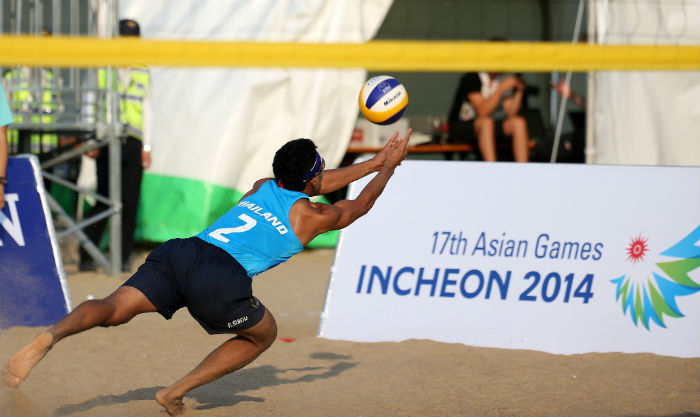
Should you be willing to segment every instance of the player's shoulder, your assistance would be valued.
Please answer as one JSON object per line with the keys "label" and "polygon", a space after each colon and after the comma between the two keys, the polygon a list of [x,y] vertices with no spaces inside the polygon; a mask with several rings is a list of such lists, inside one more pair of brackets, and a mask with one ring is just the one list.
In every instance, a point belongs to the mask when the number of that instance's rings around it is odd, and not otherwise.
{"label": "player's shoulder", "polygon": [[328,215],[329,213],[334,211],[334,207],[332,204],[328,204],[320,202],[314,202],[306,198],[301,198],[295,202],[293,206],[297,214],[306,217],[315,217]]}
{"label": "player's shoulder", "polygon": [[308,198],[300,198],[294,202],[293,206],[295,206],[302,210],[310,212],[314,212],[319,210],[327,204],[312,201]]}
{"label": "player's shoulder", "polygon": [[255,190],[256,190],[265,183],[270,181],[274,179],[272,178],[261,178],[254,183],[253,188]]}
{"label": "player's shoulder", "polygon": [[300,199],[294,203],[290,212],[290,218],[294,231],[299,236],[309,237],[309,241],[314,237],[326,231],[334,229],[334,226],[342,216],[342,210],[337,206],[320,202],[313,202],[307,199]]}
{"label": "player's shoulder", "polygon": [[274,179],[270,178],[263,178],[258,180],[254,183],[254,184],[251,190],[248,191],[242,198],[242,199],[247,197],[257,192],[263,184]]}

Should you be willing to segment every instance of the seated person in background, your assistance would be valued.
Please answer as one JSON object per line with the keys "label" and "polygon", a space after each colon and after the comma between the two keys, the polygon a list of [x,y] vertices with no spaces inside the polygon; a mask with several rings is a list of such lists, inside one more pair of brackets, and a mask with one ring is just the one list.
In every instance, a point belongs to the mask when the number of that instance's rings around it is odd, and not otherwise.
{"label": "seated person in background", "polygon": [[[523,80],[515,76],[508,76],[501,79],[497,73],[477,72],[464,73],[461,79],[448,116],[450,142],[457,142],[476,143],[479,151],[484,161],[497,161],[496,144],[510,140],[512,144],[514,158],[516,162],[527,162],[529,158],[529,138],[526,121],[519,113],[525,87]],[[500,103],[506,116],[504,120],[494,121],[493,114]]]}
{"label": "seated person in background", "polygon": [[571,86],[563,79],[560,79],[558,83],[550,83],[553,90],[561,97],[575,104],[580,109],[566,112],[573,126],[573,132],[567,133],[561,135],[561,148],[557,160],[561,162],[572,162],[585,163],[584,145],[586,140],[586,116],[585,112],[586,104],[586,99],[572,90]]}
{"label": "seated person in background", "polygon": [[558,95],[572,102],[579,107],[584,108],[586,104],[585,98],[577,94],[571,89],[570,85],[566,83],[565,79],[560,79],[558,83],[550,83],[551,87],[558,93]]}

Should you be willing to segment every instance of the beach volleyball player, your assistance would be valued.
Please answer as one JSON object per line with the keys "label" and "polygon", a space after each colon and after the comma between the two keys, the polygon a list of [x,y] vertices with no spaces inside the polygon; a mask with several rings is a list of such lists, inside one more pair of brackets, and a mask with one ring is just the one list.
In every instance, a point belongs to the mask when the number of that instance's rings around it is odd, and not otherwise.
{"label": "beach volleyball player", "polygon": [[[4,374],[8,386],[17,387],[53,346],[63,338],[97,326],[115,326],[126,323],[136,315],[148,312],[158,312],[168,320],[178,308],[185,307],[209,334],[231,333],[235,335],[212,352],[193,370],[172,385],[157,392],[156,399],[171,416],[183,410],[182,399],[188,391],[244,367],[269,347],[276,339],[277,329],[273,316],[252,294],[252,278],[264,271],[283,262],[302,250],[313,238],[326,231],[344,228],[369,211],[386,186],[395,169],[406,157],[410,129],[402,139],[397,132],[376,156],[364,162],[341,168],[325,171],[324,162],[310,139],[295,139],[283,145],[274,156],[273,165],[274,178],[260,179],[238,204],[198,235],[185,239],[174,239],[161,244],[150,254],[132,277],[105,299],[85,301],[60,321],[43,332],[10,359],[5,367]],[[377,172],[355,200],[342,200],[334,204],[312,203],[308,197],[335,191],[358,179]]]}

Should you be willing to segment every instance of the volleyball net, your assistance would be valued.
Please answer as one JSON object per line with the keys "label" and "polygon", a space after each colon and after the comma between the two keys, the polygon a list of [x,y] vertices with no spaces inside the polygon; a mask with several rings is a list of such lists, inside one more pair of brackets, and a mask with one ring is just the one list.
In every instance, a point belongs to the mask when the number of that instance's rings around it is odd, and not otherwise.
{"label": "volleyball net", "polygon": [[363,68],[369,71],[420,71],[459,72],[475,70],[532,72],[551,71],[636,70],[669,70],[700,71],[700,45],[604,45],[556,42],[479,42],[457,41],[388,41],[380,40],[363,43],[332,43],[228,42],[134,39],[107,39],[84,37],[67,37],[1,36],[0,47],[4,51],[0,58],[0,66],[27,66],[91,67],[140,65],[178,67],[268,67],[329,68]]}

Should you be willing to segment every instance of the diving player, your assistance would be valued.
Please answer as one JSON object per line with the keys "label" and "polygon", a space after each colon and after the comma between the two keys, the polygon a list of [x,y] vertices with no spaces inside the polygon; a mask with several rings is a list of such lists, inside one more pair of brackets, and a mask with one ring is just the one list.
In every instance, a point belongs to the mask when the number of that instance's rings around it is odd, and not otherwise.
{"label": "diving player", "polygon": [[[277,329],[273,316],[252,293],[252,278],[303,250],[313,238],[327,231],[344,228],[368,212],[385,188],[395,169],[405,158],[411,129],[400,139],[397,132],[376,156],[364,162],[341,168],[326,171],[324,161],[316,150],[315,144],[309,139],[296,139],[285,144],[276,153],[273,162],[274,177],[258,180],[240,202],[198,235],[185,239],[174,239],[163,243],[154,250],[131,278],[105,299],[85,301],[60,321],[46,330],[11,358],[5,367],[5,379],[8,385],[16,388],[53,346],[63,338],[97,326],[115,326],[126,323],[140,313],[157,312],[167,319],[184,306],[209,334],[227,333],[236,334],[212,352],[194,369],[178,381],[156,393],[156,399],[171,416],[183,411],[182,399],[188,391],[244,367],[269,347],[276,339]],[[369,182],[355,200],[344,200],[329,204],[311,202],[308,197],[338,190],[356,180],[376,172],[376,176]]]}

